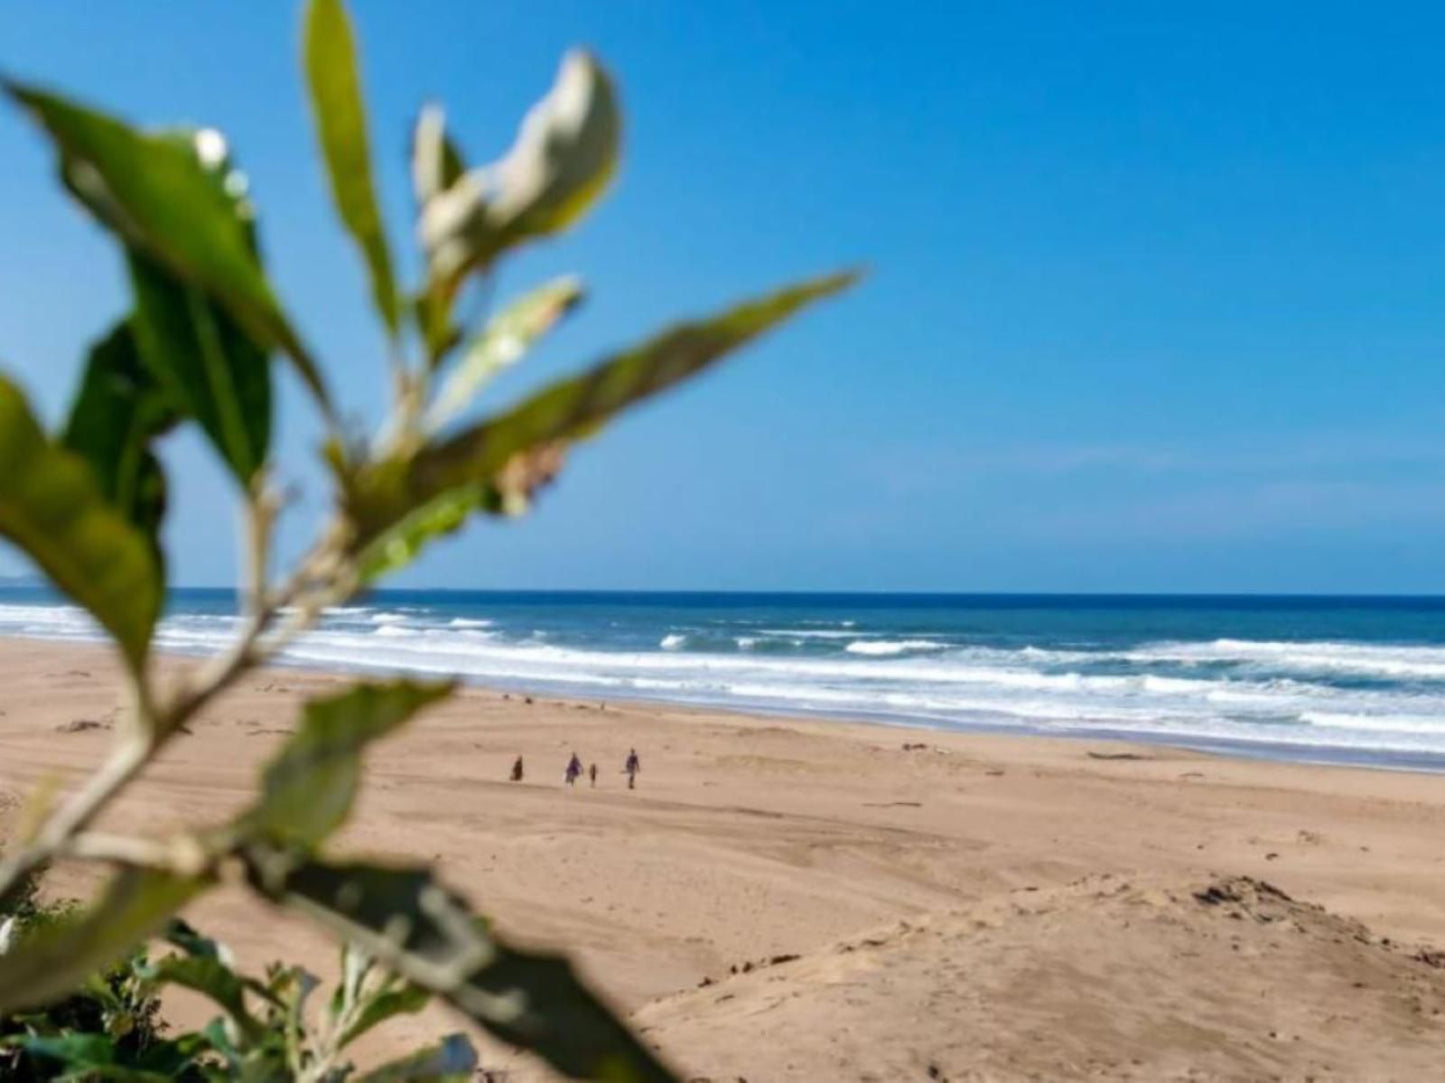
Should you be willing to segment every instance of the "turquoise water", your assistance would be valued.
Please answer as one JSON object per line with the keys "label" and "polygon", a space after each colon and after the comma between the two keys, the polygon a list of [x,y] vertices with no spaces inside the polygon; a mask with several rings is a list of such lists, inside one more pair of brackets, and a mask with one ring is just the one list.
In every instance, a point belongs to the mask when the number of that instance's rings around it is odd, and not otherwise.
{"label": "turquoise water", "polygon": [[[323,626],[288,653],[288,662],[365,671],[455,675],[480,684],[601,699],[644,699],[941,727],[1125,738],[1292,759],[1445,769],[1445,598],[1201,597],[1125,596],[701,594],[391,591],[328,613]],[[216,650],[235,626],[234,596],[223,590],[180,590],[159,634],[164,648],[193,654]],[[70,640],[98,638],[84,614],[35,589],[0,589],[0,635]]]}

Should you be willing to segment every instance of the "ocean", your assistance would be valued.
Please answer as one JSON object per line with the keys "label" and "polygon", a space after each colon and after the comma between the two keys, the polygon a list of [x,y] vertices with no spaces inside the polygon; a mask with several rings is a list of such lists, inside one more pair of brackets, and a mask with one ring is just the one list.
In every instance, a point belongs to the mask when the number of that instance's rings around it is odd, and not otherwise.
{"label": "ocean", "polygon": [[[453,674],[480,685],[601,700],[647,699],[714,707],[843,718],[944,729],[1119,738],[1264,757],[1445,770],[1445,597],[955,595],[384,591],[327,614],[323,625],[286,654],[287,663],[372,673]],[[162,649],[193,655],[216,650],[235,627],[235,595],[226,590],[177,590],[158,637]],[[82,612],[37,588],[0,588],[0,635],[94,642],[98,631]]]}

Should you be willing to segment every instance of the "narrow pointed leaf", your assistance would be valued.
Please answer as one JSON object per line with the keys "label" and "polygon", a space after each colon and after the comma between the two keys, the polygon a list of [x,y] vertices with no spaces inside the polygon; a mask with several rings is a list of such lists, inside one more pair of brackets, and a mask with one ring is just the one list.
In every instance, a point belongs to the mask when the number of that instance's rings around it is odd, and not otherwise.
{"label": "narrow pointed leaf", "polygon": [[38,564],[57,587],[89,611],[110,634],[133,669],[141,669],[162,601],[163,583],[155,549],[150,539],[133,525],[102,494],[94,472],[82,456],[52,443],[40,428],[19,389],[0,376],[0,520],[0,535],[10,540]]}
{"label": "narrow pointed leaf", "polygon": [[360,1077],[359,1083],[458,1083],[466,1083],[477,1066],[477,1054],[471,1043],[463,1034],[452,1034],[438,1043],[381,1066]]}
{"label": "narrow pointed leaf", "polygon": [[334,990],[329,1007],[333,1020],[347,1010],[347,1005],[357,1003],[369,976],[375,972],[375,960],[359,946],[351,942],[342,945],[340,964],[341,975]]}
{"label": "narrow pointed leaf", "polygon": [[433,279],[443,284],[443,293],[449,295],[466,272],[486,266],[502,250],[525,239],[556,233],[576,221],[605,188],[615,170],[621,138],[621,117],[611,80],[594,57],[580,50],[565,55],[552,90],[525,116],[514,145],[502,159],[488,167],[466,173],[425,205],[419,229]]}
{"label": "narrow pointed leaf", "polygon": [[163,265],[140,253],[132,253],[129,263],[136,304],[134,323],[141,356],[149,370],[163,383],[171,400],[187,415],[197,421],[244,491],[267,460],[271,433],[272,391],[268,357],[222,307],[212,302],[202,289],[177,279]]}
{"label": "narrow pointed leaf", "polygon": [[406,680],[385,684],[359,684],[339,695],[307,702],[300,727],[264,770],[262,794],[256,807],[242,819],[242,831],[306,847],[315,846],[345,821],[353,804],[361,779],[361,754],[369,743],[397,730],[425,706],[449,695],[453,687],[450,683],[423,684]]}
{"label": "narrow pointed leaf", "polygon": [[426,105],[420,112],[414,126],[412,146],[412,180],[415,199],[419,210],[424,209],[429,202],[450,188],[465,173],[465,164],[460,151],[446,131],[444,111],[437,105]]}
{"label": "narrow pointed leaf", "polygon": [[405,983],[398,988],[375,995],[346,1029],[337,1036],[337,1048],[343,1048],[375,1027],[397,1015],[414,1014],[426,1006],[433,998],[430,992],[416,985]]}
{"label": "narrow pointed leaf", "polygon": [[565,440],[535,446],[513,456],[491,480],[448,489],[403,517],[357,554],[357,569],[361,583],[368,584],[411,563],[431,541],[460,529],[473,512],[514,517],[527,513],[537,492],[553,482],[565,461]]}
{"label": "narrow pointed leaf", "polygon": [[[278,303],[256,257],[251,223],[236,214],[236,201],[209,172],[196,148],[170,135],[146,135],[108,115],[36,88],[6,81],[3,89],[35,118],[58,149],[63,177],[73,194],[105,226],[127,243],[167,267],[181,281],[198,287],[230,313],[259,347],[283,349],[324,406],[330,404],[318,370]],[[221,137],[209,131],[207,142],[214,145]]]}
{"label": "narrow pointed leaf", "polygon": [[[418,214],[418,230],[433,202],[450,190],[466,172],[462,154],[447,132],[444,112],[439,105],[427,105],[420,111],[413,130],[411,162],[412,181]],[[435,370],[460,339],[462,333],[456,329],[451,318],[452,286],[429,273],[422,291],[411,300],[414,319],[426,348],[426,357],[429,368]]]}
{"label": "narrow pointed leaf", "polygon": [[386,240],[375,194],[365,111],[361,91],[357,51],[351,22],[341,0],[312,0],[307,9],[304,33],[304,63],[322,150],[339,215],[359,247],[369,270],[374,304],[392,336],[399,331],[399,303]]}
{"label": "narrow pointed leaf", "polygon": [[413,480],[423,491],[442,490],[453,484],[493,477],[513,455],[543,443],[582,438],[623,409],[652,396],[692,376],[816,300],[837,292],[854,282],[854,275],[844,274],[811,281],[739,306],[715,318],[682,324],[575,377],[557,383],[508,412],[476,426],[420,454],[413,467]]}
{"label": "narrow pointed leaf", "polygon": [[383,461],[344,479],[347,508],[357,528],[356,545],[363,567],[388,571],[403,565],[432,537],[454,528],[467,501],[486,510],[508,511],[553,476],[563,447],[592,433],[615,414],[689,378],[813,302],[844,289],[856,280],[856,274],[846,273],[811,280],[743,304],[715,317],[681,324],[647,342],[604,361],[577,376],[555,384],[504,413],[423,450],[408,461]]}
{"label": "narrow pointed leaf", "polygon": [[358,574],[362,584],[371,584],[386,575],[409,565],[429,542],[458,530],[463,526],[472,513],[482,508],[486,498],[486,487],[481,485],[467,485],[448,490],[405,515],[358,554]]}
{"label": "narrow pointed leaf", "polygon": [[93,974],[114,962],[164,924],[169,917],[206,888],[203,881],[158,871],[126,868],[116,874],[98,900],[81,918],[45,927],[0,957],[0,1016],[22,1009],[39,1007],[68,995]]}
{"label": "narrow pointed leaf", "polygon": [[513,1044],[533,1050],[566,1076],[618,1083],[675,1083],[676,1078],[579,979],[563,957],[516,950],[490,934],[462,898],[439,883],[428,869],[329,864],[296,859],[290,852],[254,845],[244,853],[253,886],[265,896],[316,921],[340,937],[356,941],[386,967],[443,998],[492,1033]]}
{"label": "narrow pointed leaf", "polygon": [[503,371],[518,361],[536,341],[549,331],[581,302],[583,295],[581,281],[568,275],[545,284],[502,308],[470,343],[427,414],[425,426],[430,432],[438,431],[468,406],[477,394]]}
{"label": "narrow pointed leaf", "polygon": [[166,480],[151,443],[174,425],[179,417],[162,387],[141,361],[129,320],[117,324],[107,335],[91,347],[84,376],[61,438],[65,445],[88,460],[103,496],[149,539],[160,561],[158,532],[166,507]]}

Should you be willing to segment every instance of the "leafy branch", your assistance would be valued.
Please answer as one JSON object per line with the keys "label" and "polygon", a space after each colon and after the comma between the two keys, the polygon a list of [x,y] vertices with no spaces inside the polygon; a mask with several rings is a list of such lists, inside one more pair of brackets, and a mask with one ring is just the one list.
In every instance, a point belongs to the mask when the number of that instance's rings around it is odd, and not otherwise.
{"label": "leafy branch", "polygon": [[[412,291],[398,280],[376,195],[354,34],[342,0],[309,0],[303,26],[303,63],[321,154],[339,218],[362,256],[392,384],[391,411],[374,435],[346,429],[322,371],[266,277],[248,182],[215,130],[149,132],[40,87],[4,78],[0,86],[54,145],[63,186],[120,246],[131,289],[131,307],[92,347],[68,418],[57,434],[46,433],[15,384],[0,375],[0,530],[106,630],[125,663],[131,709],[107,760],[0,861],[0,900],[13,897],[53,860],[103,861],[117,871],[91,909],[0,954],[0,1014],[58,998],[172,923],[175,913],[219,881],[239,874],[262,902],[300,912],[349,945],[326,1048],[287,1047],[289,1077],[308,1080],[359,1032],[434,995],[572,1077],[648,1081],[674,1078],[559,957],[523,953],[503,942],[432,870],[331,860],[325,845],[353,807],[367,747],[451,692],[451,684],[367,683],[306,703],[299,727],[263,771],[252,806],[231,821],[154,838],[94,833],[90,826],[176,734],[248,672],[275,660],[327,612],[415,559],[431,540],[481,516],[520,514],[561,469],[568,451],[626,409],[690,378],[811,304],[851,285],[853,273],[819,277],[673,327],[497,414],[467,418],[490,381],[579,306],[583,286],[570,276],[544,285],[486,314],[464,319],[462,297],[489,284],[499,259],[520,246],[561,233],[584,215],[615,176],[623,123],[613,82],[595,58],[579,50],[565,56],[552,89],[524,118],[513,145],[492,164],[469,168],[438,107],[421,110],[412,137],[412,174],[423,275]],[[169,684],[157,680],[151,645],[167,591],[162,530],[168,487],[156,444],[176,427],[194,425],[230,474],[245,515],[242,622],[230,646]],[[325,455],[335,486],[335,506],[304,558],[273,579],[273,535],[283,508],[273,481],[273,360],[293,366],[327,428]],[[300,1014],[306,999],[297,978],[248,984],[196,951],[157,963],[153,979],[197,987],[221,1004],[235,1034],[255,1036],[250,997]],[[374,1078],[438,1078],[466,1058],[445,1042]],[[236,1070],[245,1057],[220,1031],[205,1049]],[[392,976],[367,984],[373,963]]]}

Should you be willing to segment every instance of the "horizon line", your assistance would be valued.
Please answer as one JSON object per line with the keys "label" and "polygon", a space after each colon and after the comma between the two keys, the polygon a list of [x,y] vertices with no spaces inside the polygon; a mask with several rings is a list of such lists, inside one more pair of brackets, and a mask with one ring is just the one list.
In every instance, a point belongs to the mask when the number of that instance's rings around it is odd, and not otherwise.
{"label": "horizon line", "polygon": [[[1445,601],[1445,592],[1311,591],[1290,590],[1274,591],[1249,590],[1187,591],[1107,590],[1005,590],[820,588],[808,589],[732,588],[570,587],[476,587],[394,586],[373,588],[358,592],[356,598],[388,593],[475,594],[714,596],[883,597],[1032,598],[1179,598],[1183,599],[1274,598],[1363,600],[1425,599]],[[173,585],[169,589],[235,592],[241,588],[233,585]]]}

